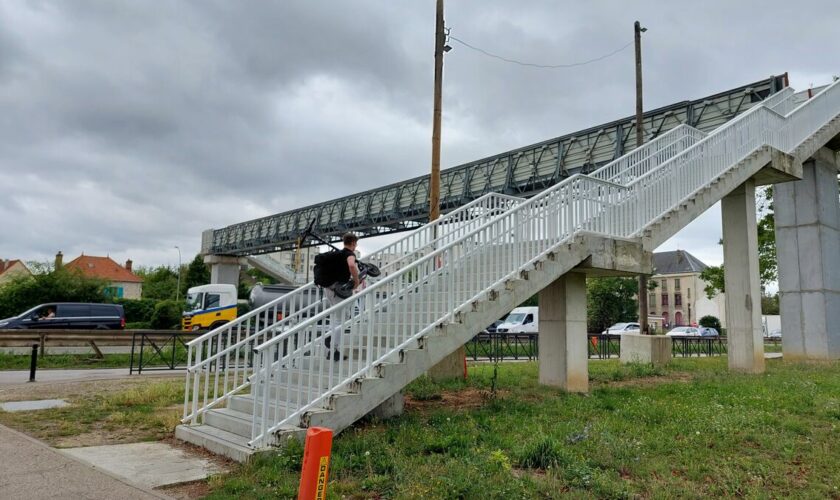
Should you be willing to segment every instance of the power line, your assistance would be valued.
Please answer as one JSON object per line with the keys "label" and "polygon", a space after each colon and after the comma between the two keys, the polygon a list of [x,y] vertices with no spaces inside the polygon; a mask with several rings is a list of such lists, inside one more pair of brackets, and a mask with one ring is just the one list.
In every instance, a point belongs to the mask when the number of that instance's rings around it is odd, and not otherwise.
{"label": "power line", "polygon": [[603,60],[621,52],[635,43],[632,41],[613,51],[593,59],[585,61],[566,64],[561,64],[549,65],[524,62],[508,58],[489,52],[450,35],[448,38],[468,48],[493,58],[506,62],[523,66],[550,69],[561,69],[582,66]]}

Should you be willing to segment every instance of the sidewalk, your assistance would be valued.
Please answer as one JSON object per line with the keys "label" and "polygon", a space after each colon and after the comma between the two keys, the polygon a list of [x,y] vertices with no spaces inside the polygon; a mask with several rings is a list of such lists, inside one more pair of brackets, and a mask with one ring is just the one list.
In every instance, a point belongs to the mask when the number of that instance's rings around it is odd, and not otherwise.
{"label": "sidewalk", "polygon": [[[153,371],[144,371],[141,376],[136,373],[129,376],[129,368],[114,368],[110,369],[98,368],[96,369],[40,369],[36,371],[36,383],[45,382],[53,383],[60,382],[72,382],[130,378],[166,377],[181,376],[185,373],[184,369]],[[0,386],[7,385],[15,385],[29,383],[29,370],[9,370],[0,372]]]}
{"label": "sidewalk", "polygon": [[62,453],[44,444],[4,426],[0,425],[0,498],[16,498],[36,500],[45,499],[74,499],[108,500],[118,498],[122,500],[152,500],[167,499],[171,497],[148,490],[144,490],[128,484],[106,473],[77,461]]}

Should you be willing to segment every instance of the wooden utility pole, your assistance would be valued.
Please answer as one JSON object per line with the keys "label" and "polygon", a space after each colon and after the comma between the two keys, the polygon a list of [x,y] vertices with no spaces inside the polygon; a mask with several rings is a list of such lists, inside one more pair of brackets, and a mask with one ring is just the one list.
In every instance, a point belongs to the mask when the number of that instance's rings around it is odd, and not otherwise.
{"label": "wooden utility pole", "polygon": [[[635,21],[634,26],[635,56],[636,103],[636,146],[639,147],[643,145],[644,141],[643,118],[642,66],[641,59],[641,33],[647,29],[642,28],[639,21]],[[648,313],[649,309],[648,298],[648,276],[642,273],[639,277],[638,299],[639,297],[639,315],[640,333],[644,334],[648,334]]]}
{"label": "wooden utility pole", "polygon": [[432,159],[431,174],[429,186],[429,220],[434,222],[440,215],[440,159],[441,137],[441,119],[442,113],[441,106],[442,92],[443,60],[445,41],[444,16],[444,5],[443,0],[437,0],[436,15],[435,49],[434,56],[435,60],[434,77],[434,101],[432,147]]}

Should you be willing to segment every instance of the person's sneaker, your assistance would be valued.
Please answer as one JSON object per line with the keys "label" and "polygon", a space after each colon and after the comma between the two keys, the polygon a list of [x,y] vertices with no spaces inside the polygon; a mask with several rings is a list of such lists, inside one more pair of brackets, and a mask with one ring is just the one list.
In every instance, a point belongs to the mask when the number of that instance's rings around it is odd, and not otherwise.
{"label": "person's sneaker", "polygon": [[332,360],[335,361],[343,360],[347,360],[348,359],[346,355],[344,356],[342,356],[338,350],[335,350],[333,354]]}

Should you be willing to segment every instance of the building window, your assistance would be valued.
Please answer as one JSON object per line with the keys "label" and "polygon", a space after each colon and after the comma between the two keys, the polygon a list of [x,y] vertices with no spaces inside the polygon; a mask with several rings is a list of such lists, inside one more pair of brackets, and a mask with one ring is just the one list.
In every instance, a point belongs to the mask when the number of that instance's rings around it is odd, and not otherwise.
{"label": "building window", "polygon": [[680,286],[680,278],[679,280],[678,278],[674,280],[674,289],[675,291],[679,291],[681,289]]}
{"label": "building window", "polygon": [[656,303],[656,295],[652,293],[650,293],[648,298],[648,302],[651,307],[655,307]]}
{"label": "building window", "polygon": [[663,292],[667,292],[668,289],[667,284],[667,279],[664,279],[664,277],[661,281],[662,286],[661,284],[662,290]]}
{"label": "building window", "polygon": [[690,301],[691,297],[691,288],[688,288],[687,291],[687,297]]}
{"label": "building window", "polygon": [[105,288],[105,296],[112,298],[123,298],[124,294],[124,290],[123,287],[112,286]]}
{"label": "building window", "polygon": [[663,307],[669,305],[668,302],[668,295],[667,293],[663,293],[661,297],[662,299],[661,304]]}
{"label": "building window", "polygon": [[675,293],[674,298],[675,298],[674,302],[675,306],[680,306],[682,305],[681,294],[679,293]]}

